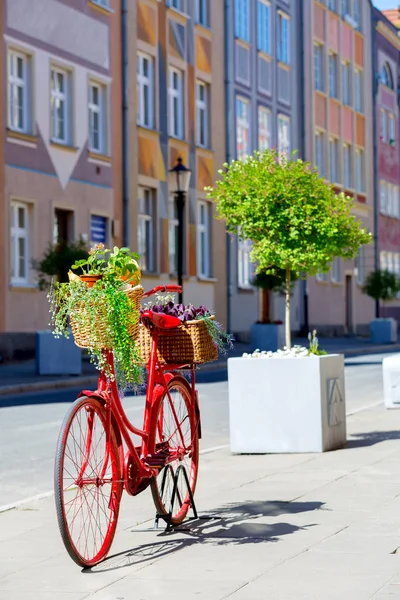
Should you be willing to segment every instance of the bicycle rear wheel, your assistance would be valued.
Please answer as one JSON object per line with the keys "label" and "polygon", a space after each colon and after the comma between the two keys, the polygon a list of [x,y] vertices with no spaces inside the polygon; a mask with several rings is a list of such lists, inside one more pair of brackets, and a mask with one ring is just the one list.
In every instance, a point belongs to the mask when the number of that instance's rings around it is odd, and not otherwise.
{"label": "bicycle rear wheel", "polygon": [[112,426],[108,427],[106,411],[101,403],[95,399],[84,397],[76,400],[66,415],[60,431],[56,452],[54,481],[55,487],[55,498],[59,528],[65,546],[72,559],[78,564],[84,567],[93,566],[105,558],[112,544],[117,524],[122,488],[120,460],[117,443]]}
{"label": "bicycle rear wheel", "polygon": [[[151,482],[151,490],[157,513],[161,516],[169,516],[174,483],[173,478],[179,465],[185,466],[192,495],[194,495],[197,480],[199,456],[198,424],[196,419],[190,391],[183,377],[175,377],[168,383],[168,389],[160,397],[154,409],[157,419],[155,447],[163,445],[168,456],[167,465]],[[170,523],[176,525],[184,520],[190,507],[190,498],[184,478],[180,475]]]}

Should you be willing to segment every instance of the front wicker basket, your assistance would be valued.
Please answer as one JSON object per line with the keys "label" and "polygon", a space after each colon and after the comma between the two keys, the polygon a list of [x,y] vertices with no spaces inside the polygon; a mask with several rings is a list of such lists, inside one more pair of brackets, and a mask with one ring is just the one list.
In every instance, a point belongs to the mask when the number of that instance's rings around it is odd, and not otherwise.
{"label": "front wicker basket", "polygon": [[[211,336],[204,321],[200,319],[186,322],[182,324],[179,328],[168,331],[161,331],[159,335],[158,344],[158,360],[164,364],[203,364],[217,360],[218,356],[218,349],[214,344]],[[150,357],[152,340],[150,331],[140,323],[138,342],[143,363],[147,363]]]}
{"label": "front wicker basket", "polygon": [[[79,319],[79,323],[71,316],[70,321],[75,343],[78,347],[83,348],[93,347],[98,348],[108,348],[110,336],[107,330],[106,307],[102,306],[97,307],[98,321],[96,329],[91,328],[89,321],[85,317],[86,306],[83,304],[79,309],[82,319]],[[139,318],[140,304],[143,294],[143,288],[138,286],[135,288],[124,291],[129,297],[133,311],[137,311],[137,321],[129,327],[129,334],[132,339],[136,340],[139,334]]]}

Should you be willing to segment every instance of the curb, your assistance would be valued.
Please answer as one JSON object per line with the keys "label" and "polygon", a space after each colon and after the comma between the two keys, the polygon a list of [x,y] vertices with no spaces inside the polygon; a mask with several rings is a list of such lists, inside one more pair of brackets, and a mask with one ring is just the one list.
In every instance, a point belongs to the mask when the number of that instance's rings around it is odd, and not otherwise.
{"label": "curb", "polygon": [[[64,380],[56,379],[48,381],[41,381],[4,386],[0,386],[0,396],[8,395],[12,395],[56,389],[78,388],[83,389],[88,385],[89,388],[97,383],[98,375],[89,375]],[[335,354],[343,354],[347,357],[375,354],[400,352],[400,344],[386,345],[372,347],[367,347],[344,349],[338,349],[333,352]],[[199,367],[202,373],[221,371],[227,369],[227,359]]]}

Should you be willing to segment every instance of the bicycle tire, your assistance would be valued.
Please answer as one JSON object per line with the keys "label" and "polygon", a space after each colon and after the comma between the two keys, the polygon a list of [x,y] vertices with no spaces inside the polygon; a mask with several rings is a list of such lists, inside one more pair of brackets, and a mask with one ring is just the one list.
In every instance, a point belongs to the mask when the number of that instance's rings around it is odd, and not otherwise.
{"label": "bicycle tire", "polygon": [[[114,431],[111,425],[107,441],[107,416],[103,404],[97,399],[83,397],[77,399],[68,410],[61,427],[56,450],[54,480],[56,509],[60,533],[67,551],[72,559],[81,567],[91,567],[102,561],[106,556],[111,546],[116,530],[123,486],[119,451]],[[79,475],[87,481],[78,483]],[[94,456],[99,449],[100,460]],[[103,476],[101,471],[105,464],[106,468]],[[108,458],[104,458],[108,446]],[[87,463],[82,471],[83,463]],[[75,502],[81,503],[79,508]]]}
{"label": "bicycle tire", "polygon": [[[155,444],[168,442],[168,452],[176,452],[180,436],[179,431],[184,434],[184,446],[190,440],[189,445],[182,460],[178,459],[168,463],[175,475],[177,467],[183,464],[186,468],[192,494],[194,495],[197,481],[199,457],[199,447],[198,426],[192,401],[190,389],[184,377],[176,376],[171,379],[167,386],[173,403],[175,407],[175,416],[170,406],[171,402],[166,391],[159,396],[154,407],[154,413],[157,425],[155,429],[156,433]],[[165,519],[169,516],[173,482],[169,467],[165,474],[165,466],[151,482],[152,496],[158,515]],[[184,520],[190,507],[190,497],[182,476],[178,485],[178,490],[180,501],[175,501],[170,521],[171,525],[178,525]],[[172,416],[172,428],[175,427],[175,431],[171,431],[167,421],[168,416]],[[166,478],[163,493],[161,493],[161,487],[164,476]],[[176,395],[181,396],[178,404]],[[174,511],[177,504],[177,512]]]}

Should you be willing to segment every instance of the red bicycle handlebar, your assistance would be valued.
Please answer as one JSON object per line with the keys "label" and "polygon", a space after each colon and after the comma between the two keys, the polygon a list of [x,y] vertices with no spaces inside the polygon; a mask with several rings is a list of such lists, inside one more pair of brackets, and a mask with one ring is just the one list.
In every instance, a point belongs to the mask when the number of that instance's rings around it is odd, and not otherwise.
{"label": "red bicycle handlebar", "polygon": [[182,287],[177,285],[168,285],[164,286],[158,286],[147,292],[142,296],[145,298],[154,295],[159,292],[163,293],[167,292],[171,292],[178,293],[182,292]]}

